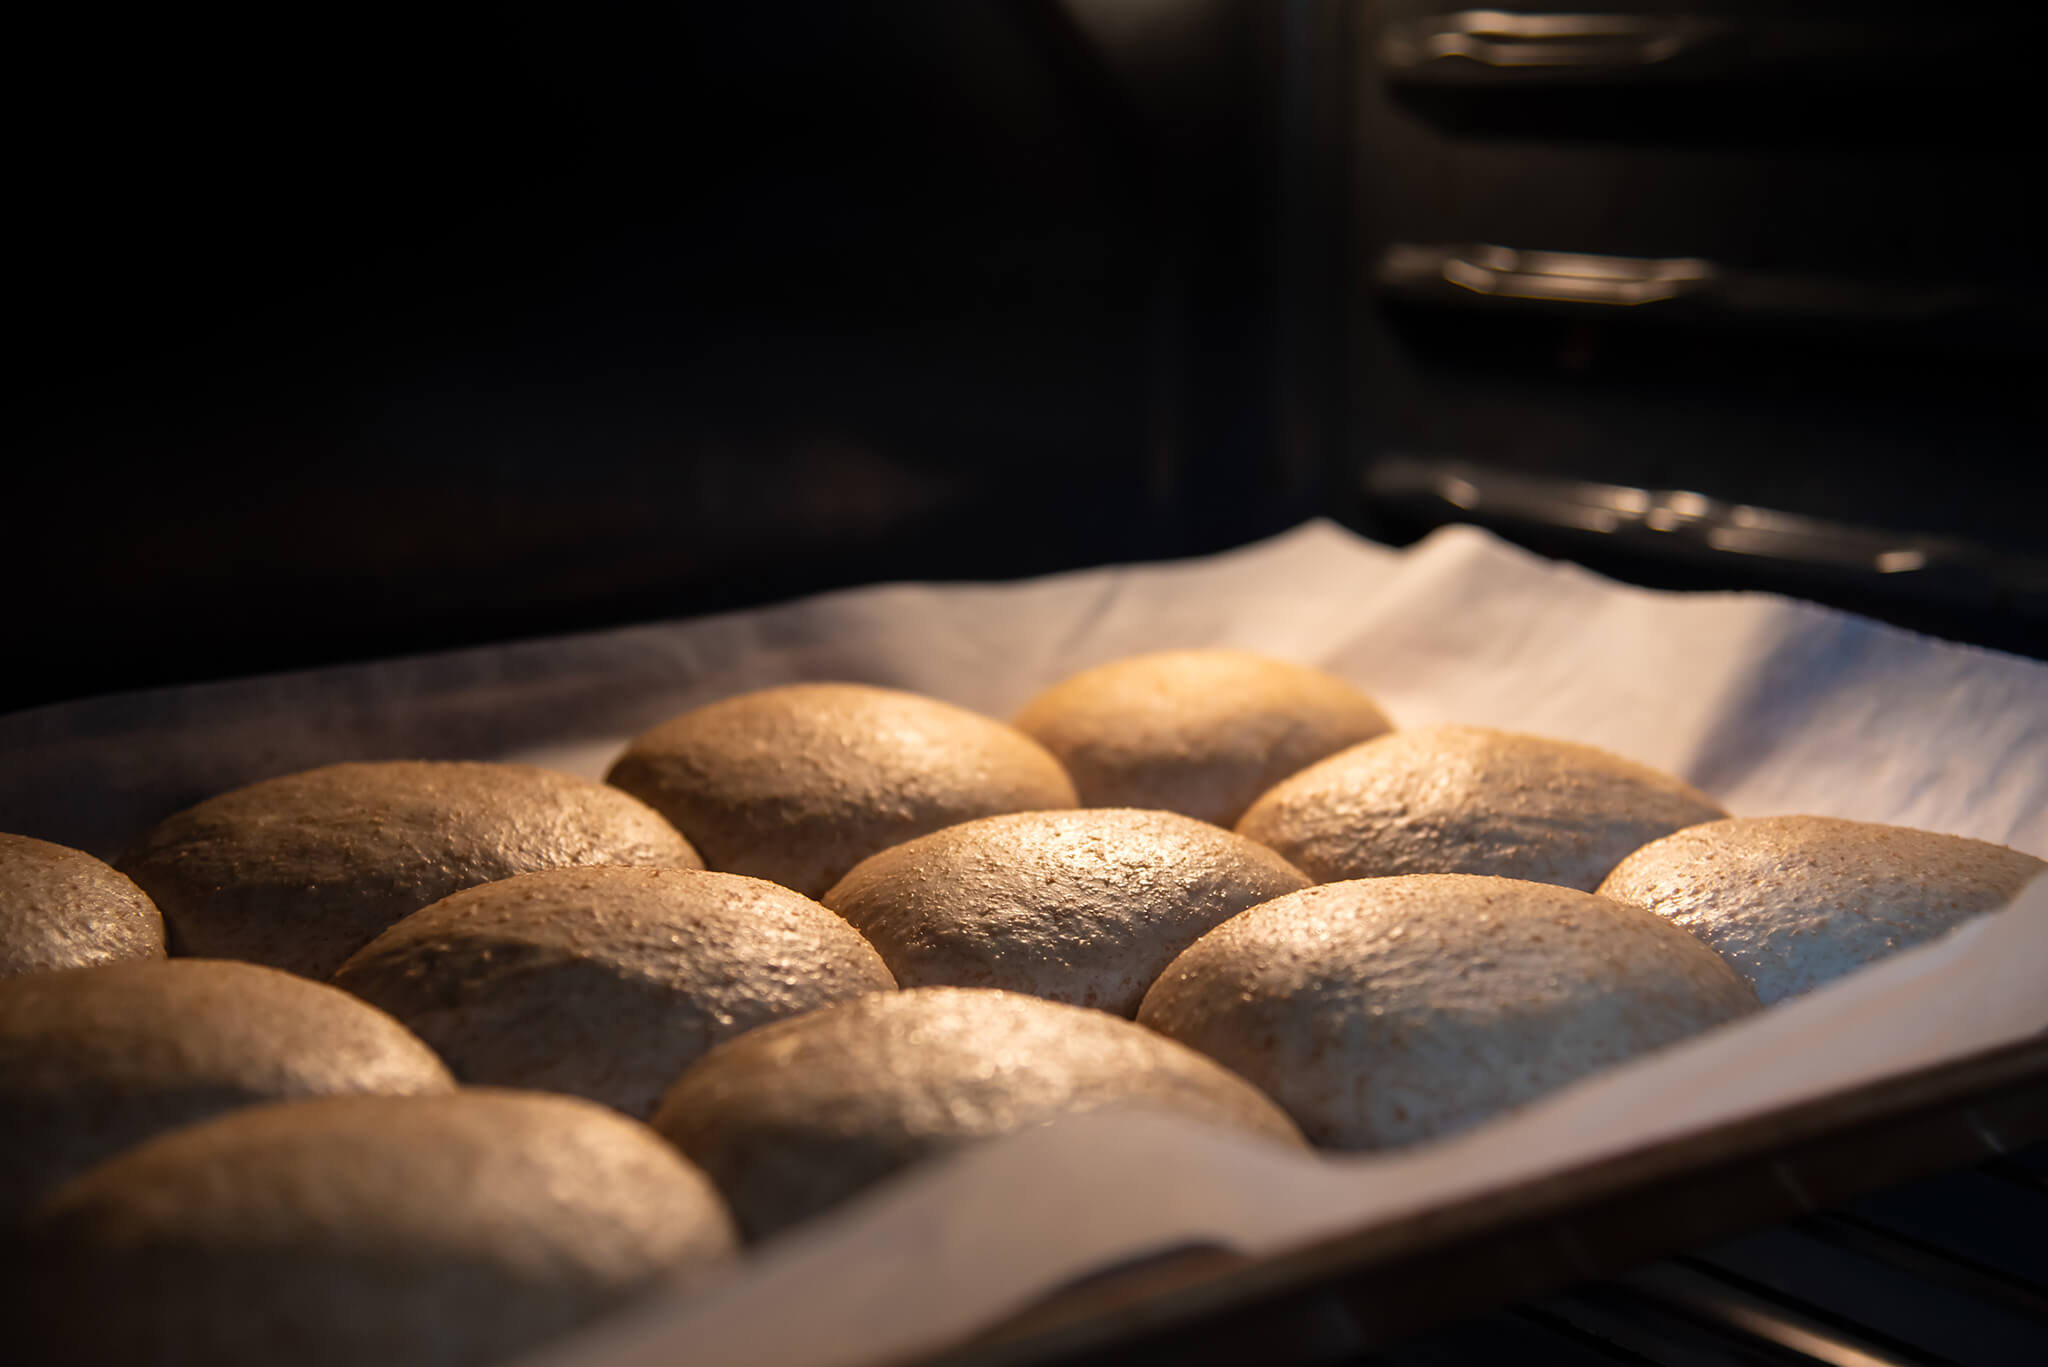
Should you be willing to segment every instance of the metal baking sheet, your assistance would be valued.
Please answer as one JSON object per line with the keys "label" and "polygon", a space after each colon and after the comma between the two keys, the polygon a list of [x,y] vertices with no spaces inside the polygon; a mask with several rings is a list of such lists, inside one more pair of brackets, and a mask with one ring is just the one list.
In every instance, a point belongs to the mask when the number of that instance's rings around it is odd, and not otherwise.
{"label": "metal baking sheet", "polygon": [[[1471,528],[1451,528],[1399,553],[1320,523],[1203,561],[1106,568],[1005,585],[875,586],[741,614],[70,704],[0,717],[0,826],[112,855],[166,813],[236,784],[333,760],[406,756],[519,759],[598,776],[630,735],[692,705],[748,688],[801,679],[848,679],[910,688],[1002,716],[1054,679],[1114,656],[1170,646],[1230,644],[1324,667],[1365,687],[1401,725],[1460,720],[1588,741],[1680,774],[1740,814],[1814,812],[1952,831],[2048,854],[2048,665],[1942,642],[1772,595],[1651,593],[1538,559]],[[1621,1198],[1601,1184],[1641,1163],[1801,1107],[1969,1064],[2048,1030],[2048,887],[2029,902],[1825,991],[1589,1082],[1463,1137],[1386,1158],[1321,1160],[1276,1155],[1151,1114],[1086,1116],[938,1162],[760,1250],[723,1283],[652,1302],[534,1359],[577,1367],[697,1360],[826,1366],[922,1360],[980,1338],[976,1353],[1023,1352],[1050,1341],[1048,1298],[1101,1269],[1180,1250],[1209,1247],[1204,1286],[1139,1298],[1162,1314],[1200,1291],[1225,1306],[1255,1291],[1361,1276],[1391,1287],[1475,1211],[1502,1211],[1483,1248],[1510,1248],[1500,1229]],[[1564,1206],[1524,1216],[1513,1202],[1545,1190]],[[1513,1277],[1470,1278],[1511,1295]],[[1568,1263],[1528,1253],[1548,1273]]]}

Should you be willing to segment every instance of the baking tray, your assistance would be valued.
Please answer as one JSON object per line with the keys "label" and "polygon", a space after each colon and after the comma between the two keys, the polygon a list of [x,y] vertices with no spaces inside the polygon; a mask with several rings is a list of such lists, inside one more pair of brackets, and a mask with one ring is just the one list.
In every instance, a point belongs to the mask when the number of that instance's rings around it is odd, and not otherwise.
{"label": "baking tray", "polygon": [[[1534,558],[1472,528],[1450,528],[1401,553],[1314,523],[1272,541],[1198,561],[1101,569],[1008,585],[878,586],[722,617],[68,704],[0,718],[0,826],[110,855],[167,812],[239,783],[335,760],[407,756],[515,759],[599,775],[627,736],[713,697],[788,680],[834,678],[902,686],[1004,717],[1047,682],[1108,657],[1185,644],[1240,646],[1331,668],[1375,693],[1400,725],[1465,720],[1598,743],[1690,778],[1738,812],[1809,811],[1958,831],[2048,854],[2048,666],[1946,643],[1766,594],[1654,594]],[[533,1361],[587,1367],[692,1360],[802,1364],[1287,1359],[1389,1341],[1433,1322],[2048,1136],[2048,996],[2040,968],[2005,956],[2000,991],[2008,1016],[1991,1034],[1925,1012],[1889,1022],[1868,992],[1842,1043],[1854,1057],[1720,1116],[1677,1104],[1672,1121],[1627,1112],[1576,1160],[1575,1135],[1549,1135],[1558,1161],[1447,1185],[1417,1208],[1321,1224],[1303,1238],[1144,1240],[980,1293],[974,1308],[902,1333],[903,1315],[944,1308],[915,1263],[870,1304],[832,1301],[830,1276],[798,1292],[805,1316],[717,1315],[812,1251],[771,1246],[727,1288],[652,1306],[536,1355]],[[859,1258],[861,1232],[916,1195],[917,1175],[824,1225]],[[1859,977],[1911,990],[1918,953]],[[1791,1025],[1813,1019],[1802,1001],[1763,1015]],[[1627,1102],[1628,1068],[1603,1092]]]}
{"label": "baking tray", "polygon": [[1085,1279],[956,1348],[900,1361],[936,1367],[1032,1367],[1045,1364],[1307,1361],[1384,1346],[1445,1321],[1617,1271],[1732,1234],[1824,1209],[1936,1172],[2012,1154],[2048,1139],[2048,1037],[1794,1105],[1255,1261],[1211,1245],[1179,1250]]}

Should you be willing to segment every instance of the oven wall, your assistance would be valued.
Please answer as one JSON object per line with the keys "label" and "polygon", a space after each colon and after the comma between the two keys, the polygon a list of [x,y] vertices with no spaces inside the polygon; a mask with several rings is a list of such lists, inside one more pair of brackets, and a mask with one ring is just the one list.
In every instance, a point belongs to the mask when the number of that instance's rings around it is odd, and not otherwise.
{"label": "oven wall", "polygon": [[1217,548],[1284,527],[1321,507],[1320,469],[1275,454],[1271,331],[1278,19],[1245,4],[672,5],[619,15],[526,4],[453,12],[344,7],[123,17],[49,11],[28,34],[39,116],[24,170],[22,332],[33,341],[9,420],[19,461],[3,568],[17,587],[5,705],[713,610],[878,578],[994,577]]}
{"label": "oven wall", "polygon": [[[16,466],[0,569],[16,587],[1,706],[717,610],[873,579],[998,577],[1222,548],[1323,513],[1396,543],[1458,517],[1641,583],[1781,589],[2004,649],[2048,650],[2048,585],[2037,528],[2047,431],[2037,378],[2043,285],[2032,265],[2031,15],[2009,3],[1944,17],[1900,4],[1614,4],[1650,18],[1806,22],[1853,36],[1839,71],[1823,41],[1804,69],[1542,85],[1394,71],[1382,46],[1388,26],[1457,11],[1412,0],[900,0],[899,4],[677,5],[609,16],[522,3],[454,12],[327,6],[147,16],[47,10],[21,28],[17,396],[5,413]],[[1388,473],[1446,460],[1532,477],[1676,490],[1974,547],[1962,574],[1824,573],[1791,560],[1699,554],[1698,538],[1601,535],[1447,502]],[[1798,289],[1833,282],[1964,302],[1902,327],[1810,308],[1798,318],[1562,307],[1389,285],[1381,265],[1404,242],[1711,262]]]}

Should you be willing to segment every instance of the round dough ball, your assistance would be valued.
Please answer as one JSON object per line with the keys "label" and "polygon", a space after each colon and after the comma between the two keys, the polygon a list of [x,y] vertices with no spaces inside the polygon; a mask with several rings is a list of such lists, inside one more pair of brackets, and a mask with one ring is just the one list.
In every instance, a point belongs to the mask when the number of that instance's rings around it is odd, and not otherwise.
{"label": "round dough ball", "polygon": [[166,954],[164,924],[156,906],[134,882],[110,866],[82,851],[24,836],[0,833],[0,979],[30,973],[139,959],[160,959]]}
{"label": "round dough ball", "polygon": [[461,1080],[575,1094],[644,1119],[679,1074],[714,1044],[757,1026],[867,992],[893,990],[896,985],[881,957],[851,926],[822,906],[774,883],[736,875],[679,869],[607,867],[542,871],[462,891],[404,919],[352,956],[335,975],[334,984],[391,1013],[431,1044]]}
{"label": "round dough ball", "polygon": [[690,837],[713,868],[770,879],[811,897],[821,896],[856,863],[881,849],[961,821],[1003,812],[1072,807],[1078,802],[1070,780],[1050,754],[1016,729],[962,708],[910,693],[861,685],[830,683],[790,685],[736,696],[692,710],[636,738],[612,768],[608,781],[648,802]]}
{"label": "round dough ball", "polygon": [[1601,894],[1655,912],[1712,947],[1753,985],[1766,1005],[1798,994],[1903,948],[1937,939],[1971,916],[2005,907],[2034,878],[2048,871],[2048,861],[1984,841],[1899,827],[1812,816],[1727,819],[1693,827],[1649,844],[1624,859],[1600,887]]}
{"label": "round dough ball", "polygon": [[442,1092],[455,1083],[433,1051],[391,1017],[335,989],[265,967],[226,961],[156,960],[33,975],[0,983],[0,1222],[75,1173],[163,1131],[253,1103],[333,1094]]}
{"label": "round dough ball", "polygon": [[1088,809],[1004,815],[963,823],[891,848],[858,864],[823,900],[871,941],[903,986],[997,987],[1131,1017],[1148,986],[1174,957],[1209,929],[1249,907],[1310,885],[1306,877],[1266,847],[1202,821],[1164,811]]}
{"label": "round dough ball", "polygon": [[1238,832],[1277,850],[1318,882],[1412,874],[1465,873],[1536,881],[1591,891],[1626,854],[1674,830],[1727,815],[1711,798],[1671,776],[1591,746],[1470,726],[1446,725],[1402,731],[1353,747],[1285,780],[1259,799],[1238,823]]}
{"label": "round dough ball", "polygon": [[1083,671],[1042,692],[1017,715],[1014,724],[1046,746],[1068,770],[1084,805],[1166,809],[1228,827],[1269,787],[1313,762],[1388,731],[1392,725],[1370,698],[1343,681],[1322,671],[1244,651],[1221,649],[1169,650],[1126,658]]}
{"label": "round dough ball", "polygon": [[82,1175],[43,1204],[21,1231],[32,1271],[6,1290],[11,1342],[33,1345],[32,1360],[55,1365],[142,1362],[210,1367],[389,1367],[484,1367],[557,1336],[609,1311],[676,1271],[724,1259],[735,1245],[729,1218],[709,1182],[643,1126],[582,1100],[537,1094],[473,1091],[438,1097],[360,1097],[298,1101],[247,1109],[166,1135]]}
{"label": "round dough ball", "polygon": [[1302,1140],[1285,1115],[1248,1083],[1188,1049],[1112,1015],[1001,991],[931,987],[869,996],[757,1030],[716,1048],[677,1081],[652,1123],[719,1184],[747,1237],[760,1238],[812,1216],[921,1159],[1066,1115],[1124,1103],[1145,1104],[1298,1147]]}
{"label": "round dough ball", "polygon": [[163,821],[119,864],[161,907],[177,954],[256,961],[325,981],[350,954],[402,917],[463,888],[545,868],[607,864],[702,867],[694,848],[656,813],[624,793],[592,781],[526,765],[439,761],[343,763],[259,782],[212,798]]}
{"label": "round dough ball", "polygon": [[1755,994],[1709,950],[1658,918],[1598,896],[1546,884],[1468,875],[1421,875],[1335,883],[1277,899],[1227,922],[1179,957],[1148,993],[1137,1020],[1215,1058],[1277,1098],[1315,1143],[1349,1149],[1385,1148],[1447,1135],[1589,1074],[1759,1009]]}

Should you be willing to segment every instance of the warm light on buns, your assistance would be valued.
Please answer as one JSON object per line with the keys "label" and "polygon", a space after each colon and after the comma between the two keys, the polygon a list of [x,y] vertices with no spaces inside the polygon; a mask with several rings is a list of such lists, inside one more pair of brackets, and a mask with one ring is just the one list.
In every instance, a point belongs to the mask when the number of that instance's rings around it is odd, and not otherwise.
{"label": "warm light on buns", "polygon": [[1591,891],[1625,855],[1670,831],[1727,815],[1711,798],[1669,775],[1591,746],[1477,727],[1445,725],[1397,732],[1348,749],[1282,782],[1258,800],[1238,824],[1237,831],[1274,848],[1318,882],[1424,873],[1465,873],[1531,880]]}
{"label": "warm light on buns", "polygon": [[1603,1068],[1654,1050],[1759,1008],[1755,994],[1706,946],[1638,908],[1554,885],[1492,877],[1428,875],[1337,882],[1280,898],[1225,922],[1177,959],[1148,993],[1137,1020],[1218,1060],[1277,1098],[1314,1142],[1365,1150],[1444,1136]]}
{"label": "warm light on buns", "polygon": [[1899,950],[1938,938],[1975,915],[2002,908],[2048,869],[2048,861],[1992,843],[1913,829],[1815,816],[1736,818],[1695,826],[1643,847],[1622,861],[1601,886],[1602,894],[1655,912],[1712,947],[1752,984],[1766,1004],[1798,994]]}
{"label": "warm light on buns", "polygon": [[0,833],[0,979],[29,973],[132,960],[162,958],[166,951],[162,917],[149,897],[125,875],[83,851],[23,836]]}
{"label": "warm light on buns", "polygon": [[226,961],[156,960],[37,974],[0,983],[0,1222],[83,1168],[164,1131],[248,1104],[299,1097],[361,1093],[411,1094],[450,1091],[455,1083],[433,1051],[391,1017],[336,989],[266,967]]}
{"label": "warm light on buns", "polygon": [[1309,885],[1309,880],[1268,848],[1215,826],[1171,812],[1108,809],[1009,814],[960,824],[891,848],[858,864],[823,900],[872,941],[904,987],[951,986],[1002,988],[1130,1017],[1150,984],[1177,954],[1210,928],[1250,906]]}
{"label": "warm light on buns", "polygon": [[465,887],[548,868],[604,864],[700,867],[696,852],[664,819],[636,799],[602,784],[531,766],[441,761],[338,764],[256,783],[204,801],[162,822],[119,864],[161,907],[176,954],[252,960],[324,980],[353,952],[404,916]]}
{"label": "warm light on buns", "polygon": [[692,710],[635,738],[612,768],[607,780],[658,809],[693,841],[711,868],[771,879],[814,898],[823,894],[859,861],[887,847],[961,821],[1000,813],[1076,806],[1074,787],[1056,760],[1022,732],[980,714],[914,694],[862,684],[796,684],[739,695]]}
{"label": "warm light on buns", "polygon": [[1241,650],[1188,648],[1134,656],[1087,669],[1043,691],[1018,713],[1015,725],[1044,744],[1068,769],[1085,806],[1167,809],[1226,826],[1234,824],[1253,800],[1277,782],[1315,761],[1387,731],[1391,724],[1371,699],[1348,683],[1319,670]]}
{"label": "warm light on buns", "polygon": [[893,990],[896,984],[876,951],[838,915],[781,885],[737,875],[680,869],[604,867],[544,871],[467,889],[407,917],[352,956],[335,975],[335,984],[389,1012],[422,1036],[464,1081],[578,1094],[644,1119],[679,1074],[714,1044],[757,1026],[867,992]]}
{"label": "warm light on buns", "polygon": [[478,1090],[443,1096],[333,1098],[254,1107],[170,1133],[78,1177],[41,1205],[17,1236],[25,1264],[0,1292],[11,1346],[48,1367],[130,1362],[199,1367],[487,1367],[585,1324],[683,1271],[723,1260],[735,1245],[730,1219],[707,1180],[647,1128],[592,1103],[544,1094]]}
{"label": "warm light on buns", "polygon": [[1298,1147],[1301,1138],[1284,1114],[1247,1082],[1181,1045],[1109,1014],[1000,991],[930,988],[867,996],[751,1032],[714,1049],[676,1083],[652,1123],[716,1181],[748,1237],[760,1238],[818,1213],[919,1160],[1069,1114],[1125,1103],[1146,1105]]}

